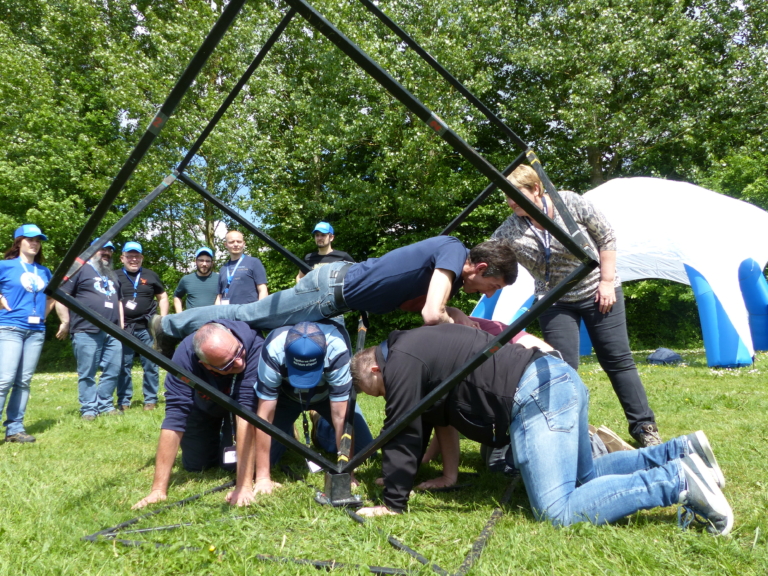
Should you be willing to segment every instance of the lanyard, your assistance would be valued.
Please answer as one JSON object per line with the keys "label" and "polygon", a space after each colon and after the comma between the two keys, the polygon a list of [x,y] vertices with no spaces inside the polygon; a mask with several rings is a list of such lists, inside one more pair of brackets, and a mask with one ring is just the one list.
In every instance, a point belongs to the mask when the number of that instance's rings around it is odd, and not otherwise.
{"label": "lanyard", "polygon": [[[545,263],[545,282],[547,286],[549,290],[551,250],[551,235],[547,230],[539,231],[533,224],[530,218],[526,216],[525,220],[538,242],[542,247],[544,251]],[[548,207],[546,199],[543,195],[542,198],[544,214],[548,216]]]}
{"label": "lanyard", "polygon": [[40,278],[37,266],[34,263],[32,264],[33,272],[30,272],[27,268],[25,263],[19,257],[19,261],[25,273],[30,274],[34,273],[35,279],[32,287],[33,297],[32,316],[38,316],[36,309],[36,305],[38,294],[41,291],[45,288],[45,282]]}
{"label": "lanyard", "polygon": [[141,268],[139,268],[137,275],[135,280],[131,280],[129,275],[125,268],[123,268],[123,272],[128,279],[133,285],[134,289],[133,297],[133,301],[135,301],[137,297],[137,291],[141,276]]}
{"label": "lanyard", "polygon": [[239,266],[243,260],[245,255],[244,254],[238,259],[237,263],[230,274],[230,265],[227,266],[227,284],[225,288],[224,294],[225,296],[229,293],[229,288],[234,278],[236,272]]}
{"label": "lanyard", "polygon": [[109,280],[107,276],[102,276],[90,260],[89,263],[103,283],[104,292],[106,296],[107,300],[111,300],[111,295],[115,292],[109,289]]}

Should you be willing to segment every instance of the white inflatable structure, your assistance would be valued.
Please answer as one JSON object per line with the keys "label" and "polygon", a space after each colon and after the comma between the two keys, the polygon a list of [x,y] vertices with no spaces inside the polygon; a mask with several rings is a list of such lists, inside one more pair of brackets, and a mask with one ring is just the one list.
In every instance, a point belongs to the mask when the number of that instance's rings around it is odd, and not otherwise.
{"label": "white inflatable structure", "polygon": [[[651,178],[629,178],[611,180],[584,195],[604,213],[616,232],[618,240],[617,269],[622,281],[656,278],[672,280],[692,286],[698,305],[709,366],[742,366],[751,364],[754,351],[768,349],[768,286],[762,273],[768,260],[768,213],[750,204],[687,183]],[[518,282],[502,291],[498,298],[481,301],[473,314],[508,323],[532,303],[533,281],[522,268]]]}

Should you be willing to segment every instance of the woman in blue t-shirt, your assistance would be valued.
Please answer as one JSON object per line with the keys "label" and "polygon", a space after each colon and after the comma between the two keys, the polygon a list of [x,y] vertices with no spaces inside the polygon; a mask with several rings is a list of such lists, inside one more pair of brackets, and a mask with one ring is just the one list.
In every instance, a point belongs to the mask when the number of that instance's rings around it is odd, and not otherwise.
{"label": "woman in blue t-shirt", "polygon": [[48,240],[37,225],[27,224],[18,228],[14,234],[14,243],[5,254],[5,260],[0,261],[0,359],[0,416],[7,401],[5,441],[27,443],[36,441],[34,437],[25,432],[23,420],[30,392],[30,383],[39,359],[45,336],[45,319],[54,302],[43,293],[51,277],[50,269],[42,265],[42,241]]}

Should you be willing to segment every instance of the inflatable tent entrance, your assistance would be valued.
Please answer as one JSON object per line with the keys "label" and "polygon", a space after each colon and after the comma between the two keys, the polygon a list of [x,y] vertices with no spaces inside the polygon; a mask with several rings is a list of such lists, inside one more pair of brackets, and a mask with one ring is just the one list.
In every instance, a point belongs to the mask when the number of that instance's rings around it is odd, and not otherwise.
{"label": "inflatable tent entrance", "polygon": [[[671,280],[690,285],[697,301],[708,365],[712,367],[733,367],[750,365],[755,350],[768,350],[768,284],[763,274],[768,258],[768,213],[750,204],[687,183],[651,178],[613,179],[584,195],[603,212],[616,231],[618,242],[617,272],[622,281],[654,278]],[[483,297],[472,314],[508,323],[533,303],[533,278],[521,267],[518,281],[490,299]],[[582,327],[581,353],[590,354],[590,344]]]}

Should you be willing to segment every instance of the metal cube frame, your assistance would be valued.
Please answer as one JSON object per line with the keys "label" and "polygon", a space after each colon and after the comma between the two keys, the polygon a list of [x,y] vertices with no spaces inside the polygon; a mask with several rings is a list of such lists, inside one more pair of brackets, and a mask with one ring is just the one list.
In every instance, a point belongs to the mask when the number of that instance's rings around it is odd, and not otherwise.
{"label": "metal cube frame", "polygon": [[[566,208],[533,150],[429,54],[369,0],[358,0],[374,15],[420,56],[519,148],[520,152],[510,165],[500,171],[469,145],[438,116],[428,108],[305,0],[284,0],[289,7],[278,25],[178,166],[149,194],[90,246],[89,241],[118,195],[173,113],[183,96],[245,4],[245,0],[231,0],[190,62],[113,181],[56,270],[46,290],[47,294],[194,388],[208,395],[213,401],[332,474],[350,472],[449,392],[467,375],[488,359],[517,333],[565,294],[600,263]],[[135,338],[62,291],[61,284],[71,278],[102,247],[119,233],[148,205],[177,180],[181,181],[295,264],[303,272],[309,272],[308,265],[188,176],[184,171],[206,139],[291,21],[297,14],[334,44],[354,62],[486,177],[491,183],[441,233],[449,234],[498,187],[582,262],[575,270],[488,344],[485,348],[427,395],[408,413],[383,431],[373,442],[349,459],[341,458],[335,464],[312,450]],[[566,231],[544,214],[504,177],[525,161],[536,170],[565,223]],[[348,406],[348,422],[354,408],[354,396]]]}

